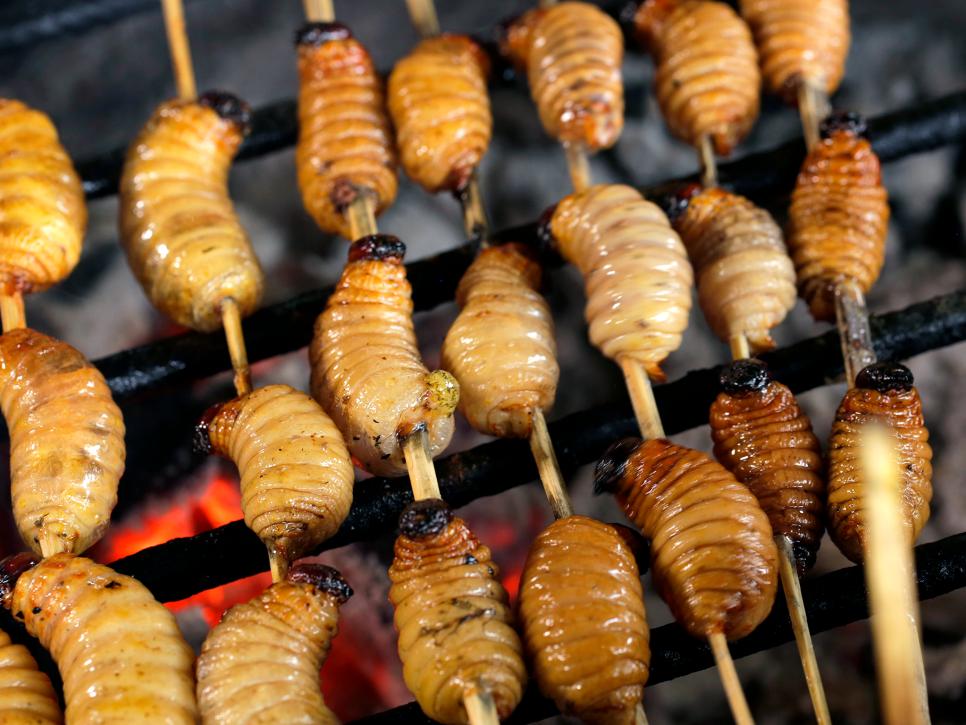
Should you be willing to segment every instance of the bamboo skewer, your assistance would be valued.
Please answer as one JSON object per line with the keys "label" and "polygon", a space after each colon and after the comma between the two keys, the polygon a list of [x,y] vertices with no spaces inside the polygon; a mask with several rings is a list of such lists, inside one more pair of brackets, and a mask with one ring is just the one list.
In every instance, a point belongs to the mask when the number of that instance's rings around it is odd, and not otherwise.
{"label": "bamboo skewer", "polygon": [[579,192],[588,188],[591,184],[589,161],[586,151],[581,145],[572,143],[563,143],[564,148],[567,160],[568,167],[572,185],[575,191]]}
{"label": "bamboo skewer", "polygon": [[333,22],[335,18],[334,5],[333,0],[304,0],[304,9],[307,20],[311,22]]}
{"label": "bamboo skewer", "polygon": [[797,94],[799,109],[807,150],[812,150],[820,141],[819,127],[822,119],[829,113],[829,101],[823,92],[805,83],[800,83]]}
{"label": "bamboo skewer", "polygon": [[560,519],[573,515],[573,508],[568,495],[563,485],[563,480],[555,454],[543,412],[538,409],[533,416],[531,434],[529,440],[532,453],[537,466],[541,482],[555,518]]}
{"label": "bamboo skewer", "polygon": [[930,722],[919,629],[919,609],[914,592],[914,564],[901,514],[900,473],[895,441],[884,427],[871,427],[864,432],[860,443],[862,468],[866,482],[863,505],[867,513],[868,535],[864,540],[865,572],[869,596],[878,683],[884,720],[890,725],[923,725]]}
{"label": "bamboo skewer", "polygon": [[232,298],[226,298],[221,304],[222,321],[234,374],[234,385],[239,396],[249,393],[252,389],[251,371],[248,361],[245,341],[242,329],[240,312],[236,301]]}
{"label": "bamboo skewer", "polygon": [[712,634],[708,638],[733,717],[737,725],[755,725],[742,689],[724,634],[717,632]]}
{"label": "bamboo skewer", "polygon": [[403,449],[411,486],[415,500],[438,499],[442,498],[435,469],[431,458],[428,452],[428,440],[425,428],[420,428],[409,435],[403,442]]}
{"label": "bamboo skewer", "polygon": [[25,311],[23,295],[19,292],[14,292],[13,294],[0,296],[0,318],[2,318],[2,329],[4,333],[17,329],[26,327]]}
{"label": "bamboo skewer", "polygon": [[848,280],[835,285],[835,300],[836,322],[839,333],[845,369],[846,380],[850,388],[854,386],[855,376],[866,366],[877,361],[872,342],[868,313],[863,293],[855,281]]}
{"label": "bamboo skewer", "polygon": [[459,195],[462,211],[464,231],[468,240],[480,239],[481,246],[488,246],[488,237],[489,223],[484,207],[478,179],[478,171],[474,170],[467,186]]}
{"label": "bamboo skewer", "polygon": [[[786,536],[776,535],[774,539],[778,550],[781,581],[791,623],[811,700],[815,711],[816,719],[819,725],[830,725],[831,721],[824,689],[819,670],[805,610],[791,541]],[[750,358],[750,348],[747,338],[744,334],[731,335],[729,341],[733,359],[737,360]]]}
{"label": "bamboo skewer", "polygon": [[432,0],[406,0],[407,7],[412,21],[420,35],[425,38],[434,36],[440,34],[440,28],[434,1]]}
{"label": "bamboo skewer", "polygon": [[178,96],[183,99],[193,99],[197,96],[197,92],[183,10],[182,0],[162,0],[162,5],[167,37],[169,43]]}
{"label": "bamboo skewer", "polygon": [[698,151],[702,169],[702,173],[701,180],[704,187],[709,188],[717,186],[717,164],[711,137],[705,134],[700,137],[698,147]]}
{"label": "bamboo skewer", "polygon": [[351,242],[363,237],[377,233],[378,229],[376,221],[373,195],[367,191],[360,191],[346,210],[346,215],[350,226]]}

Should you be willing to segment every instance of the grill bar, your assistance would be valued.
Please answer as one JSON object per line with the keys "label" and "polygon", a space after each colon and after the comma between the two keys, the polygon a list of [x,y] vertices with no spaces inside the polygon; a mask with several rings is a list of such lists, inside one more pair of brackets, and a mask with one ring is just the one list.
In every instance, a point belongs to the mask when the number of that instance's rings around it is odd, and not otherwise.
{"label": "grill bar", "polygon": [[[189,332],[105,357],[95,362],[119,400],[150,394],[231,369],[224,335]],[[966,92],[944,97],[914,109],[902,110],[870,120],[870,135],[884,162],[966,139]],[[323,309],[332,288],[324,288],[260,310],[245,321],[244,328],[251,363],[302,348],[310,342],[313,320]],[[759,197],[763,191],[780,193],[791,189],[805,151],[799,139],[719,167],[719,176],[741,194]],[[415,310],[425,310],[452,299],[459,279],[473,258],[476,245],[469,243],[406,266],[414,290]],[[253,155],[282,147],[294,139],[294,126],[285,130],[292,104],[281,103],[261,110],[255,124],[263,128],[248,139],[242,153]],[[538,244],[535,222],[494,233],[496,241],[517,241]],[[682,179],[645,190],[651,196],[659,194]]]}
{"label": "grill bar", "polygon": [[[828,574],[802,580],[803,597],[812,635],[868,618],[869,614],[862,566],[851,566]],[[679,624],[673,623],[651,630],[651,673],[648,686],[713,667],[714,661],[707,644],[688,635]],[[966,586],[966,532],[915,548],[919,600],[928,600]],[[749,636],[729,645],[733,658],[740,658],[790,642],[794,639],[783,597],[778,597],[769,617]],[[509,725],[521,725],[557,715],[557,708],[531,686],[513,715],[505,721]],[[356,725],[380,725],[384,724],[430,725],[435,722],[425,716],[415,703],[409,704],[354,721]]]}
{"label": "grill bar", "polygon": [[[173,601],[268,569],[265,547],[241,520],[192,537],[177,539],[135,553],[112,564],[119,571],[141,580],[160,601]],[[437,460],[437,471],[443,497],[455,507],[534,481],[538,477],[526,441],[497,440]],[[966,339],[966,291],[960,291],[900,310],[871,318],[877,356],[881,359],[903,359]],[[599,457],[609,444],[621,436],[636,435],[637,427],[629,401],[619,404],[604,405],[564,417],[549,426],[563,474]],[[407,478],[373,478],[357,486],[350,515],[338,533],[318,550],[337,548],[356,541],[377,539],[395,530],[399,513],[412,499]],[[763,356],[776,377],[797,393],[829,383],[844,370],[837,334],[834,330]],[[707,423],[707,410],[718,391],[718,367],[689,372],[677,381],[655,387],[655,395],[668,435]]]}

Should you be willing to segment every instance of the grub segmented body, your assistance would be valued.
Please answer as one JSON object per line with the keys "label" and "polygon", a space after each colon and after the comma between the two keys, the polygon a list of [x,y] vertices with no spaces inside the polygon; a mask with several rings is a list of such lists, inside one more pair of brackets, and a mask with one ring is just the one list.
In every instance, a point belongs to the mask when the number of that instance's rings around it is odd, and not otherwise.
{"label": "grub segmented body", "polygon": [[754,493],[771,524],[774,534],[787,537],[791,542],[799,565],[804,569],[813,562],[824,531],[825,487],[823,458],[820,443],[814,434],[809,420],[788,388],[779,382],[771,379],[764,364],[753,359],[733,363],[722,373],[723,389],[711,406],[709,418],[715,457]]}
{"label": "grub segmented body", "polygon": [[623,510],[651,542],[651,560],[654,585],[677,619],[692,636],[705,638],[720,632],[730,639],[738,639],[752,632],[771,610],[777,588],[778,554],[769,520],[749,489],[718,463],[702,453],[658,438],[644,442],[628,438],[613,445],[597,465],[597,489],[614,492]]}
{"label": "grub segmented body", "polygon": [[482,49],[469,36],[445,34],[422,40],[411,53],[397,63],[388,80],[389,109],[396,129],[401,160],[407,174],[429,192],[463,190],[485,153],[491,139],[492,121],[487,85],[489,62]]}
{"label": "grub segmented body", "polygon": [[202,647],[197,666],[197,696],[202,722],[206,725],[262,725],[266,723],[294,723],[310,725],[338,725],[339,720],[324,703],[319,684],[319,672],[337,632],[340,605],[353,593],[339,573],[329,567],[316,564],[298,564],[290,570],[286,579],[275,583],[254,599],[232,607],[209,633]]}
{"label": "grub segmented body", "polygon": [[684,245],[660,208],[646,200],[633,188],[621,185],[599,185],[566,197],[555,208],[548,228],[564,259],[576,266],[583,274],[587,298],[585,316],[588,322],[590,339],[607,357],[619,361],[624,358],[636,359],[654,379],[663,380],[660,363],[681,344],[691,305],[692,271]]}
{"label": "grub segmented body", "polygon": [[532,96],[537,107],[542,124],[548,134],[562,143],[579,145],[591,152],[611,147],[617,142],[623,127],[624,100],[621,67],[623,56],[623,36],[617,23],[596,6],[583,2],[561,2],[551,7],[535,9],[521,16],[508,29],[504,51],[518,65],[526,69]]}
{"label": "grub segmented body", "polygon": [[902,472],[900,481],[903,519],[908,535],[908,542],[911,547],[929,518],[932,495],[932,452],[928,441],[929,435],[924,423],[921,401],[908,368],[892,363],[877,363],[863,369],[856,378],[856,387],[847,391],[837,411],[829,442],[828,528],[833,542],[853,562],[863,561],[864,542],[867,535],[863,494],[865,484],[862,466],[861,451],[863,430],[871,425],[878,424],[886,427],[895,441],[898,460]]}
{"label": "grub segmented body", "polygon": [[309,23],[299,32],[297,40],[298,66],[300,83],[298,101],[299,136],[296,146],[296,169],[304,206],[323,231],[350,239],[351,231],[345,213],[349,204],[361,194],[368,194],[372,200],[374,213],[378,215],[392,204],[397,193],[396,152],[385,103],[383,84],[365,47],[354,38],[346,27],[336,23]]}
{"label": "grub segmented body", "polygon": [[843,76],[850,43],[849,0],[739,0],[740,12],[751,28],[758,48],[763,76],[770,92],[781,95],[790,103],[795,103],[798,87],[805,84],[830,96],[837,89]]}
{"label": "grub segmented body", "polygon": [[67,722],[127,725],[134,722],[144,722],[194,725],[198,720],[193,677],[194,654],[183,638],[173,615],[138,581],[86,558],[60,553],[32,566],[25,554],[6,558],[0,566],[4,571],[3,604],[52,655],[62,676]]}
{"label": "grub segmented body", "polygon": [[461,311],[448,332],[442,348],[443,366],[454,374],[460,385],[460,408],[471,424],[479,431],[500,437],[529,437],[533,415],[536,410],[547,410],[553,405],[559,376],[552,318],[548,304],[538,290],[541,273],[539,265],[521,244],[508,244],[482,250],[460,281],[456,295]]}
{"label": "grub segmented body", "polygon": [[769,214],[746,199],[717,188],[699,191],[688,199],[686,207],[673,222],[684,243],[696,275],[699,303],[707,321],[717,336],[725,342],[738,335],[746,337],[753,353],[772,349],[774,344],[769,331],[783,320],[796,302],[796,280],[794,267],[785,247],[781,230]]}
{"label": "grub segmented body", "polygon": [[209,93],[197,101],[175,100],[161,104],[128,150],[119,187],[121,241],[131,267],[153,305],[177,323],[201,331],[212,331],[221,327],[221,304],[229,297],[236,302],[243,317],[258,307],[263,289],[263,274],[248,238],[237,217],[227,187],[229,167],[241,143],[247,122],[247,106],[229,94]]}
{"label": "grub segmented body", "polygon": [[425,428],[431,457],[439,454],[448,444],[453,432],[453,414],[460,394],[455,378],[443,371],[429,372],[421,359],[413,327],[411,290],[402,260],[406,248],[398,239],[383,234],[357,240],[350,249],[349,260],[324,312],[317,318],[310,353],[312,394],[337,424],[352,455],[370,472],[377,475],[398,475],[406,470],[402,442],[406,436]]}
{"label": "grub segmented body", "polygon": [[21,645],[13,643],[5,632],[0,631],[0,722],[10,725],[60,725],[64,720],[54,690],[48,677],[38,669],[37,663],[26,648]]}
{"label": "grub segmented body", "polygon": [[525,645],[533,663],[533,673],[544,695],[553,699],[562,713],[579,717],[584,722],[611,725],[630,725],[635,722],[635,709],[642,699],[650,663],[649,636],[639,572],[633,554],[613,526],[577,514],[552,523],[533,542],[521,578],[519,612]]}
{"label": "grub segmented body", "polygon": [[748,134],[758,115],[761,81],[756,50],[749,28],[730,6],[715,0],[645,0],[634,15],[634,26],[638,41],[650,49],[656,60],[655,92],[663,115],[672,134],[696,147],[705,136],[711,139],[717,153],[727,155]]}
{"label": "grub segmented body", "polygon": [[37,553],[83,552],[102,536],[110,521],[125,460],[124,420],[101,373],[76,348],[25,327],[0,335],[0,404],[10,435],[10,470],[13,513],[24,542]]}
{"label": "grub segmented body", "polygon": [[199,425],[199,431],[215,453],[231,458],[239,468],[243,510],[246,523],[270,549],[289,562],[311,551],[337,531],[348,514],[352,501],[354,474],[352,463],[340,432],[314,399],[286,385],[268,385],[221,405]]}
{"label": "grub segmented body", "polygon": [[406,684],[425,713],[445,725],[465,725],[468,721],[463,704],[464,695],[475,687],[491,694],[500,718],[507,718],[521,699],[526,680],[520,640],[514,628],[507,594],[499,580],[499,573],[488,548],[480,543],[462,520],[453,516],[445,502],[431,498],[411,505],[402,513],[394,560],[389,572],[392,584],[388,595],[395,609],[394,622],[399,634],[398,648]]}
{"label": "grub segmented body", "polygon": [[7,295],[41,291],[65,279],[79,261],[87,220],[87,213],[82,185],[50,119],[43,113],[13,99],[0,99],[0,293]]}
{"label": "grub segmented body", "polygon": [[788,243],[797,272],[800,292],[817,320],[834,320],[834,287],[845,281],[855,284],[866,294],[879,276],[884,261],[886,236],[890,214],[887,193],[882,183],[879,159],[862,133],[861,121],[854,116],[846,115],[832,118],[823,124],[823,139],[807,156],[801,168],[790,206]]}

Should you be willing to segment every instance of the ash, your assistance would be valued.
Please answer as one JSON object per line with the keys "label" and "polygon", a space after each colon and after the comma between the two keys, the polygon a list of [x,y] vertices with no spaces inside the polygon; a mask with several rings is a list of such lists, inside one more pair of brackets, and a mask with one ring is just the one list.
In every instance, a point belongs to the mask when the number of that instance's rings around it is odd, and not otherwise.
{"label": "ash", "polygon": [[[71,155],[78,160],[128,143],[159,101],[175,94],[159,12],[151,10],[87,33],[3,56],[2,95],[19,98],[52,114]],[[966,9],[961,0],[853,0],[853,43],[845,81],[834,105],[873,115],[966,88]],[[885,166],[893,213],[884,273],[867,300],[872,311],[888,311],[965,286],[963,219],[966,215],[966,154],[948,148]],[[115,200],[93,202],[83,261],[68,282],[27,302],[31,325],[67,340],[93,359],[176,331],[152,310],[129,271],[117,243]],[[297,94],[292,38],[301,21],[301,2],[267,3],[256,0],[212,0],[187,4],[187,18],[199,87],[232,89],[256,106]],[[292,149],[235,167],[230,185],[238,210],[267,272],[266,305],[336,280],[346,256],[346,242],[322,235],[304,212],[296,184]],[[527,221],[570,190],[563,154],[544,134],[523,84],[493,91],[494,140],[480,174],[494,229]],[[211,401],[229,397],[230,382],[224,375],[197,389],[127,407],[129,461],[117,516],[173,487],[201,463],[190,451],[190,421]],[[966,498],[961,493],[966,447],[957,444],[966,429],[966,348],[961,345],[922,355],[909,363],[921,392],[935,456],[933,515],[920,540],[925,542],[966,530]],[[410,699],[400,681],[385,587],[392,535],[368,547],[355,546],[323,557],[342,569],[359,594],[346,608],[342,630],[356,637],[367,653],[352,673],[360,677],[386,663],[370,685],[365,705],[372,712]],[[696,170],[694,153],[668,135],[650,91],[654,65],[634,50],[625,63],[627,124],[618,147],[592,161],[596,181],[648,183]],[[554,310],[562,374],[553,418],[625,396],[618,370],[587,343],[581,282],[572,269],[549,272],[545,287]],[[960,723],[966,702],[966,590],[923,604],[926,661],[934,723]],[[878,721],[868,622],[860,622],[815,638],[834,721],[860,724]],[[537,485],[471,504],[464,512],[510,578],[518,574],[529,542],[550,518]],[[759,724],[814,721],[793,644],[739,661],[739,673]],[[406,242],[411,260],[454,246],[463,240],[458,207],[448,196],[433,198],[404,181],[396,202],[379,224]],[[727,706],[714,670],[647,689],[645,703],[651,724],[729,722]],[[372,51],[378,68],[387,69],[417,41],[401,2],[336,3],[341,18]],[[494,0],[490,2],[438,2],[444,29],[481,31],[535,3]],[[727,349],[711,335],[696,305],[682,348],[665,365],[669,378],[726,359]],[[799,134],[796,112],[766,97],[759,123],[738,154],[774,145]],[[428,365],[438,364],[440,343],[456,312],[452,304],[418,317],[417,326]],[[300,353],[255,366],[257,383],[284,382],[307,388],[306,355]],[[825,438],[845,386],[837,383],[801,397],[820,437]],[[571,481],[576,511],[612,521],[624,520],[612,501],[591,497],[589,470],[582,470]],[[776,333],[780,346],[821,332],[801,302]],[[827,540],[814,571],[818,574],[847,564]],[[666,608],[649,590],[647,605],[651,627],[671,620]],[[710,450],[706,426],[674,437],[680,443]],[[450,451],[471,447],[484,440],[462,423]]]}

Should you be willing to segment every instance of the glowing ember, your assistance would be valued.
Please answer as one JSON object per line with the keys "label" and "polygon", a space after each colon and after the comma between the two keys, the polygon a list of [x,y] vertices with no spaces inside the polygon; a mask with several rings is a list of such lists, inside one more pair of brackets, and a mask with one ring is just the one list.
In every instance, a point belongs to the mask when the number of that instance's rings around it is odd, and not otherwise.
{"label": "glowing ember", "polygon": [[[149,505],[143,514],[130,516],[122,523],[114,526],[97,548],[96,558],[101,561],[110,562],[175,538],[192,536],[242,518],[238,483],[217,473],[200,486],[188,487],[163,505]],[[166,605],[175,613],[195,607],[210,627],[217,623],[225,610],[237,603],[251,599],[271,583],[270,574],[264,573],[227,584]]]}

